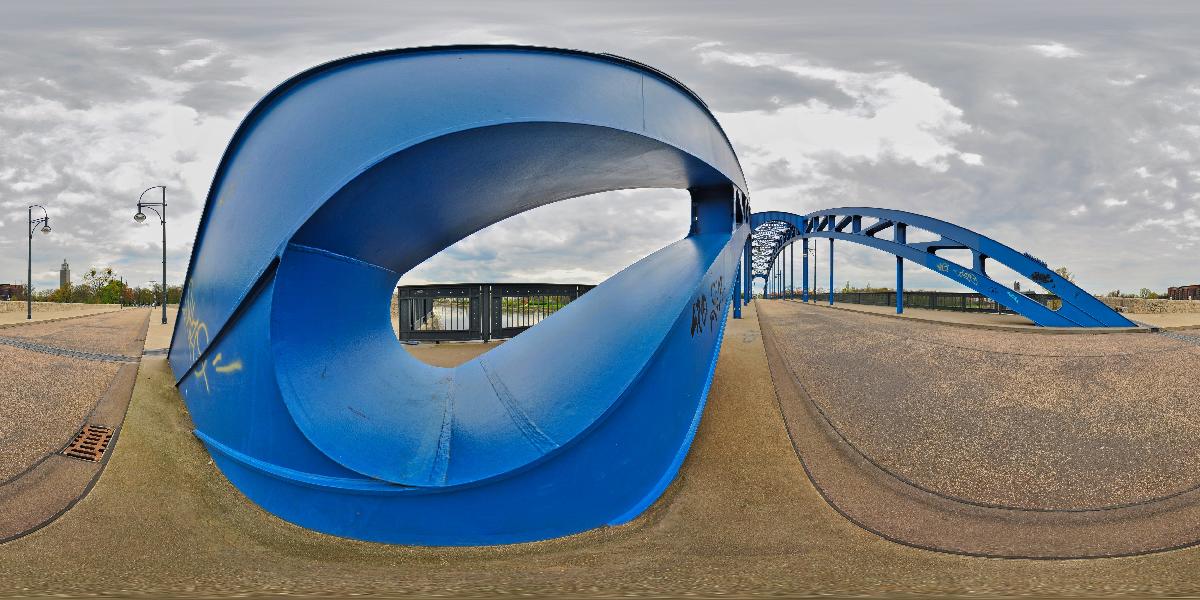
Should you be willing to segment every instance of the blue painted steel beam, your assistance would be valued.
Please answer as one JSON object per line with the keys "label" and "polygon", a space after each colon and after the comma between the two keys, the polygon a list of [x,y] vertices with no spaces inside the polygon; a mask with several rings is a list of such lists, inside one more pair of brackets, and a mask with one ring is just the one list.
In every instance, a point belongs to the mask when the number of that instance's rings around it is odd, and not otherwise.
{"label": "blue painted steel beam", "polygon": [[[903,314],[904,302],[904,258],[896,255],[896,314]],[[905,225],[901,224],[895,226],[894,231],[894,241],[898,244],[902,245],[907,244],[907,233]]]}
{"label": "blue painted steel beam", "polygon": [[[833,303],[833,239],[840,239],[875,248],[896,255],[898,289],[903,286],[902,259],[922,265],[986,296],[1043,326],[1074,327],[1133,327],[1137,326],[1093,296],[1049,269],[1045,263],[980,234],[950,223],[922,215],[896,210],[860,207],[848,207],[818,211],[804,216],[778,211],[768,211],[751,215],[750,223],[756,239],[761,231],[770,232],[770,243],[753,242],[755,248],[766,255],[762,260],[766,261],[797,240],[816,238],[830,238],[830,302]],[[1061,299],[1062,307],[1053,310],[991,279],[986,272],[986,265],[992,259],[1032,280]],[[965,249],[972,251],[972,266],[965,266],[937,257],[938,250]],[[905,227],[916,227],[940,236],[936,242],[906,243]],[[893,240],[880,239],[877,234],[890,227],[897,228]],[[861,227],[861,218],[873,218],[879,221],[866,227]],[[902,298],[898,298],[897,311],[902,311]],[[858,223],[849,231],[844,231],[847,225]]]}
{"label": "blue painted steel beam", "polygon": [[[834,303],[835,284],[834,281],[834,238],[830,236],[829,243],[829,249],[828,253],[829,263],[829,281],[828,302],[831,307]],[[831,236],[838,234],[835,232],[831,232]]]}
{"label": "blue painted steel beam", "polygon": [[[551,538],[633,519],[652,503],[674,478],[699,423],[749,232],[746,183],[733,149],[711,112],[693,92],[659,71],[619,57],[553,49],[504,46],[459,46],[381,52],[338,60],[299,74],[270,93],[247,116],[222,157],[202,215],[169,359],[199,437],[227,478],[252,501],[285,520],[330,534],[380,542],[447,545],[508,543]],[[688,235],[630,266],[517,337],[454,369],[429,366],[408,355],[391,331],[390,300],[399,276],[451,244],[507,217],[563,199],[640,186],[688,189],[693,203]],[[338,290],[313,303],[313,289]]]}
{"label": "blue painted steel beam", "polygon": [[802,271],[802,286],[803,290],[802,295],[802,300],[805,302],[809,302],[809,240],[806,236],[803,240],[803,251],[802,253],[804,261]]}

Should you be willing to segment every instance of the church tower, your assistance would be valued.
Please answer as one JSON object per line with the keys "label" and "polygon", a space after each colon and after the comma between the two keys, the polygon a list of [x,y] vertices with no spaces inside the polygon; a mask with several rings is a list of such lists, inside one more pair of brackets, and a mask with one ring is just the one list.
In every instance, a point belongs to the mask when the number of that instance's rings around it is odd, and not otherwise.
{"label": "church tower", "polygon": [[65,258],[60,268],[60,290],[67,290],[70,286],[71,282],[70,269],[69,264]]}

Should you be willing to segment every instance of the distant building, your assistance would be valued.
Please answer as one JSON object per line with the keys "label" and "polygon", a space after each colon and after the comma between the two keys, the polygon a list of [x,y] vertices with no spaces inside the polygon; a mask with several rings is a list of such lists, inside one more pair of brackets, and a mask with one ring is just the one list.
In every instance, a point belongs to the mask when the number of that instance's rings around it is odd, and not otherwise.
{"label": "distant building", "polygon": [[1168,288],[1168,297],[1173,300],[1200,300],[1200,283],[1192,285]]}
{"label": "distant building", "polygon": [[70,266],[65,258],[60,268],[60,290],[68,290],[71,284]]}
{"label": "distant building", "polygon": [[0,284],[0,300],[6,301],[19,300],[24,299],[24,285],[20,284]]}

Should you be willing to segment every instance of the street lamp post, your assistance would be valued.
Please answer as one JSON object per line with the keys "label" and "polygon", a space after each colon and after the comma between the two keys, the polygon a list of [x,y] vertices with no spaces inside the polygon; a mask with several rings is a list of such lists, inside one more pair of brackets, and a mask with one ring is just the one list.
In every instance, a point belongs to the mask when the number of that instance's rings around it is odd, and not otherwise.
{"label": "street lamp post", "polygon": [[[165,198],[166,186],[161,185],[148,188],[138,197],[137,212],[134,216],[134,220],[139,223],[144,222],[147,218],[142,209],[150,209],[159,216],[162,230],[162,286],[163,290],[162,301],[162,324],[167,324],[167,289],[166,266],[166,242],[165,211],[167,204]],[[141,201],[143,196],[152,189],[161,189],[162,195],[162,201],[157,203]],[[153,207],[160,207],[162,212]]]}
{"label": "street lamp post", "polygon": [[[27,308],[27,320],[32,320],[32,241],[34,232],[37,230],[37,225],[43,225],[40,229],[43,234],[49,234],[51,230],[49,223],[48,213],[44,207],[35,204],[28,207],[28,220],[29,224],[28,241],[27,284],[26,288]],[[36,207],[43,211],[44,217],[34,220],[32,211]]]}

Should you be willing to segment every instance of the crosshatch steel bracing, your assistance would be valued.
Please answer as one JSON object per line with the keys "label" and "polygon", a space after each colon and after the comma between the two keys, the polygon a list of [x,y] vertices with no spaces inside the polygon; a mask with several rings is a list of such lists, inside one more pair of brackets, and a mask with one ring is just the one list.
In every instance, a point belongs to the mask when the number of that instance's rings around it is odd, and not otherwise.
{"label": "crosshatch steel bracing", "polygon": [[419,285],[397,286],[398,334],[402,341],[455,341],[505,339],[513,337],[540,322],[596,286],[593,285],[485,283],[481,284]]}

